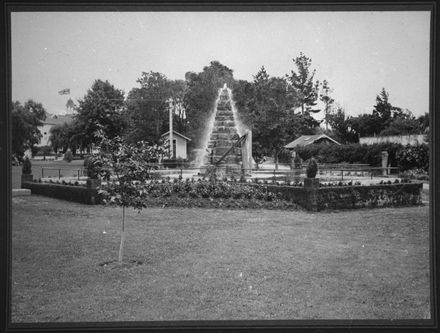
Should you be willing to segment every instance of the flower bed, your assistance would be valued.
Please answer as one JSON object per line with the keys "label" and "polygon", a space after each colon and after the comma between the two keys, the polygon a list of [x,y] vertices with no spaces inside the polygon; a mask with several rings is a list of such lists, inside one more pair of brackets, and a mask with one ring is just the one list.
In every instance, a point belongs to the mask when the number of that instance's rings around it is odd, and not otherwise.
{"label": "flower bed", "polygon": [[[291,201],[285,199],[282,195],[268,190],[267,186],[220,181],[216,182],[206,181],[176,181],[170,182],[162,180],[163,181],[148,181],[144,183],[138,183],[136,190],[143,199],[146,207],[151,206],[203,207],[216,208],[222,207],[229,208],[241,208],[294,209],[298,208],[297,204]],[[110,182],[99,191],[101,201],[111,203],[111,198],[115,196],[115,188],[117,184]]]}
{"label": "flower bed", "polygon": [[[148,181],[137,184],[136,191],[139,191],[139,198],[144,201],[146,207],[153,206],[199,207],[216,208],[236,208],[293,209],[304,208],[308,210],[316,211],[328,209],[347,209],[402,206],[417,205],[421,203],[421,195],[422,183],[414,182],[383,182],[382,184],[362,185],[358,183],[345,182],[331,183],[326,185],[322,184],[319,188],[308,188],[297,184],[293,185],[262,184],[218,181],[214,182],[205,180],[193,181],[180,181],[176,179],[172,181],[161,180]],[[39,194],[66,200],[89,204],[103,202],[111,197],[116,184],[112,182],[103,185],[100,191],[79,185],[57,184],[33,182],[25,182],[23,188],[31,189],[33,194]]]}

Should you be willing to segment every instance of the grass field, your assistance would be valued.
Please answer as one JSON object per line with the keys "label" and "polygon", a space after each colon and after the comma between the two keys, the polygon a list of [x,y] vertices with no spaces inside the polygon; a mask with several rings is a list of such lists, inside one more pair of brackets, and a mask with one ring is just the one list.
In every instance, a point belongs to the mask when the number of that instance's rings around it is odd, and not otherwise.
{"label": "grass field", "polygon": [[121,209],[83,205],[34,195],[13,198],[12,233],[12,322],[138,321],[161,320],[309,319],[430,319],[429,282],[429,227],[428,206],[314,213],[299,211],[190,209],[157,208],[144,210],[140,215],[129,209],[127,219],[126,259],[137,260],[142,265],[101,265],[117,258]]}

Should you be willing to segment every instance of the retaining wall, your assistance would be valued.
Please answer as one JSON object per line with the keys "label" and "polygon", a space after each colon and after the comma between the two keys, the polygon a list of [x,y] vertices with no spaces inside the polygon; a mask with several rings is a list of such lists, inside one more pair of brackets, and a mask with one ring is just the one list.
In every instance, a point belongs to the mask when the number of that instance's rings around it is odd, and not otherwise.
{"label": "retaining wall", "polygon": [[89,204],[94,204],[99,203],[99,200],[96,189],[84,186],[77,186],[58,184],[48,183],[26,182],[22,182],[22,188],[30,189],[32,194],[36,194],[80,203]]}
{"label": "retaining wall", "polygon": [[[381,185],[365,185],[343,186],[310,188],[304,187],[269,185],[265,185],[269,191],[280,194],[286,200],[293,202],[306,209],[312,211],[317,211],[329,209],[349,209],[364,208],[410,206],[421,204],[421,191],[424,184],[420,182],[415,182],[411,183],[405,183]],[[96,188],[92,186],[77,186],[46,183],[28,182],[24,182],[21,187],[30,189],[32,193],[86,204],[95,204],[100,203]],[[254,184],[246,184],[253,186],[262,186]]]}
{"label": "retaining wall", "polygon": [[278,186],[267,185],[268,190],[275,193],[280,193],[284,198],[312,211],[318,211],[328,209],[350,209],[363,208],[386,207],[413,206],[421,204],[421,191],[424,184],[420,182],[406,183],[379,185],[365,185],[343,186],[311,188],[300,187]]}

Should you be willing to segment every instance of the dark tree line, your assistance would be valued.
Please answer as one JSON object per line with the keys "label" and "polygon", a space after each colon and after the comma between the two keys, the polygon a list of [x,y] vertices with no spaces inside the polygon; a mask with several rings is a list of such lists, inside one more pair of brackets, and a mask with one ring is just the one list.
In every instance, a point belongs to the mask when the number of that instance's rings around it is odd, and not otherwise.
{"label": "dark tree line", "polygon": [[341,107],[329,114],[328,120],[332,129],[331,134],[338,140],[343,143],[354,143],[359,142],[359,137],[379,136],[400,135],[405,135],[426,133],[429,129],[429,115],[427,113],[417,118],[409,111],[392,105],[389,101],[389,93],[383,88],[376,98],[376,103],[373,107],[372,114],[365,113],[358,116],[347,116]]}
{"label": "dark tree line", "polygon": [[[335,107],[330,84],[327,80],[319,81],[315,79],[316,70],[312,68],[312,60],[302,53],[293,61],[292,70],[282,77],[271,77],[263,65],[253,77],[253,81],[235,80],[231,69],[217,61],[213,61],[200,72],[187,72],[184,80],[171,80],[159,72],[142,72],[137,81],[139,86],[130,90],[127,95],[107,81],[96,80],[84,96],[75,104],[72,100],[68,107],[75,111],[74,122],[52,127],[50,140],[53,150],[89,151],[97,142],[94,134],[99,127],[109,139],[119,136],[131,144],[143,140],[153,143],[160,143],[161,135],[169,129],[169,110],[172,105],[173,128],[192,139],[189,148],[202,148],[202,136],[208,120],[212,115],[219,89],[226,83],[232,90],[240,121],[253,132],[253,151],[256,161],[264,155],[271,155],[277,159],[286,144],[302,135],[325,132],[342,143],[356,143],[361,136],[423,133],[429,126],[428,114],[415,119],[410,111],[393,106],[389,101],[389,95],[384,88],[378,95],[371,114],[362,114],[356,117],[348,116],[342,108]],[[12,110],[14,135],[13,142],[13,153],[20,157],[25,150],[34,146],[40,138],[37,128],[45,118],[45,111],[41,104],[30,101],[23,106],[14,102]],[[323,111],[325,128],[312,115]],[[317,108],[319,101],[322,109]]]}

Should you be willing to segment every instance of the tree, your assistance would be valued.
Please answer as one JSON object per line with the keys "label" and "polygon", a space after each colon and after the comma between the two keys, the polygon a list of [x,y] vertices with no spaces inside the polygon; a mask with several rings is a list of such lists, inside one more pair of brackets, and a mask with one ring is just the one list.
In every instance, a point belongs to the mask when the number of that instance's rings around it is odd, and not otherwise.
{"label": "tree", "polygon": [[125,229],[125,211],[127,207],[131,207],[140,211],[146,207],[146,199],[148,195],[148,186],[144,181],[150,178],[150,174],[152,169],[151,160],[155,160],[165,152],[162,147],[155,145],[149,145],[144,141],[140,141],[135,144],[129,144],[118,136],[111,139],[107,138],[101,128],[96,133],[97,140],[100,140],[98,152],[91,155],[88,161],[88,173],[91,178],[100,178],[107,183],[101,186],[98,192],[102,198],[104,203],[110,205],[116,205],[123,208],[121,228],[121,238],[118,256],[119,263],[122,263],[125,240],[126,236]]}
{"label": "tree", "polygon": [[83,99],[78,101],[78,105],[76,108],[77,113],[74,119],[75,126],[81,136],[81,144],[88,147],[97,142],[94,133],[101,127],[106,136],[110,138],[120,136],[123,132],[125,125],[122,115],[124,104],[124,95],[123,91],[116,88],[107,81],[96,80]]}
{"label": "tree", "polygon": [[380,122],[380,118],[374,115],[370,114],[362,114],[358,116],[351,118],[351,126],[355,133],[360,137],[373,136],[379,133],[382,129]]}
{"label": "tree", "polygon": [[239,81],[235,84],[233,92],[240,118],[244,124],[252,129],[253,143],[253,156],[256,161],[260,159],[265,155],[273,155],[277,168],[279,158],[283,151],[285,145],[289,142],[302,135],[315,134],[320,122],[312,117],[309,112],[299,113],[294,113],[295,109],[299,107],[300,103],[297,92],[284,78],[270,77],[263,65],[254,77],[254,81],[250,83],[246,81]]}
{"label": "tree", "polygon": [[46,118],[46,112],[42,104],[29,99],[23,106],[17,101],[12,104],[11,121],[12,119],[12,152],[13,156],[20,160],[22,160],[25,151],[31,148],[40,141],[42,134],[37,127],[42,126],[43,122]]}
{"label": "tree", "polygon": [[381,136],[400,135],[405,135],[418,134],[423,133],[422,127],[419,121],[413,117],[414,118],[402,118],[398,117],[391,120],[388,127],[382,130],[380,133]]}
{"label": "tree", "polygon": [[423,132],[426,132],[429,128],[429,115],[430,114],[426,113],[425,114],[418,117],[417,120],[420,124],[420,126]]}
{"label": "tree", "polygon": [[287,78],[296,92],[301,110],[301,114],[305,114],[307,112],[311,112],[315,113],[321,111],[311,108],[317,104],[316,102],[318,98],[319,88],[320,84],[318,80],[314,81],[316,70],[311,71],[310,68],[312,61],[311,59],[307,57],[301,52],[299,57],[298,57],[293,60],[295,65],[297,68],[297,72],[292,70],[290,76],[286,75]]}
{"label": "tree", "polygon": [[288,91],[288,84],[284,78],[270,77],[263,66],[255,76],[251,86],[243,83],[238,91],[238,99],[237,106],[240,114],[246,126],[252,128],[253,145],[252,152],[253,150],[254,159],[258,160],[264,155],[274,155],[276,166],[278,168],[278,158],[289,138],[292,123],[291,111],[295,106],[296,101]]}
{"label": "tree", "polygon": [[326,127],[326,131],[327,129],[328,131],[329,115],[331,111],[332,104],[334,103],[334,99],[329,95],[332,91],[329,86],[327,80],[324,80],[323,82],[321,91],[320,96],[320,100],[324,103],[325,107],[324,110],[325,114],[324,119]]}
{"label": "tree", "polygon": [[342,143],[354,143],[358,142],[358,136],[355,130],[352,126],[353,126],[352,117],[346,117],[345,111],[341,108],[337,108],[336,112],[330,112],[328,115],[328,122],[331,127],[332,136],[334,136],[336,140]]}
{"label": "tree", "polygon": [[234,85],[233,70],[217,61],[211,61],[209,66],[204,67],[202,72],[198,73],[190,72],[186,73],[185,77],[186,83],[186,88],[183,100],[183,104],[186,111],[187,127],[186,135],[193,140],[189,143],[194,147],[201,148],[203,145],[203,135],[206,129],[206,125],[213,114],[216,98],[218,97],[219,89],[226,83],[230,88]]}
{"label": "tree", "polygon": [[402,109],[398,107],[393,106],[389,101],[389,95],[383,87],[379,95],[376,96],[376,104],[374,107],[372,115],[377,118],[377,128],[375,133],[379,133],[383,130],[388,127],[393,118],[402,117]]}
{"label": "tree", "polygon": [[175,81],[169,80],[161,73],[149,71],[149,73],[143,72],[141,77],[137,81],[142,86],[139,88],[135,88],[130,91],[127,99],[125,117],[128,125],[125,135],[128,141],[133,143],[142,140],[157,143],[164,132],[168,129],[169,123],[169,112],[168,99],[173,100],[176,112],[173,117],[173,122],[174,126],[177,131],[184,131],[186,124],[186,115],[183,106],[183,97],[185,86],[185,82],[180,80]]}
{"label": "tree", "polygon": [[61,149],[64,154],[69,148],[75,153],[77,149],[82,150],[88,148],[82,144],[82,137],[80,133],[80,129],[77,128],[78,124],[74,122],[72,123],[66,123],[60,124],[53,126],[50,130],[50,135],[49,140],[52,148],[56,153]]}
{"label": "tree", "polygon": [[68,130],[67,129],[68,125],[69,124],[65,123],[64,124],[60,124],[53,126],[50,130],[50,135],[49,140],[53,150],[54,150],[56,154],[61,148],[63,151],[68,148],[69,144]]}

